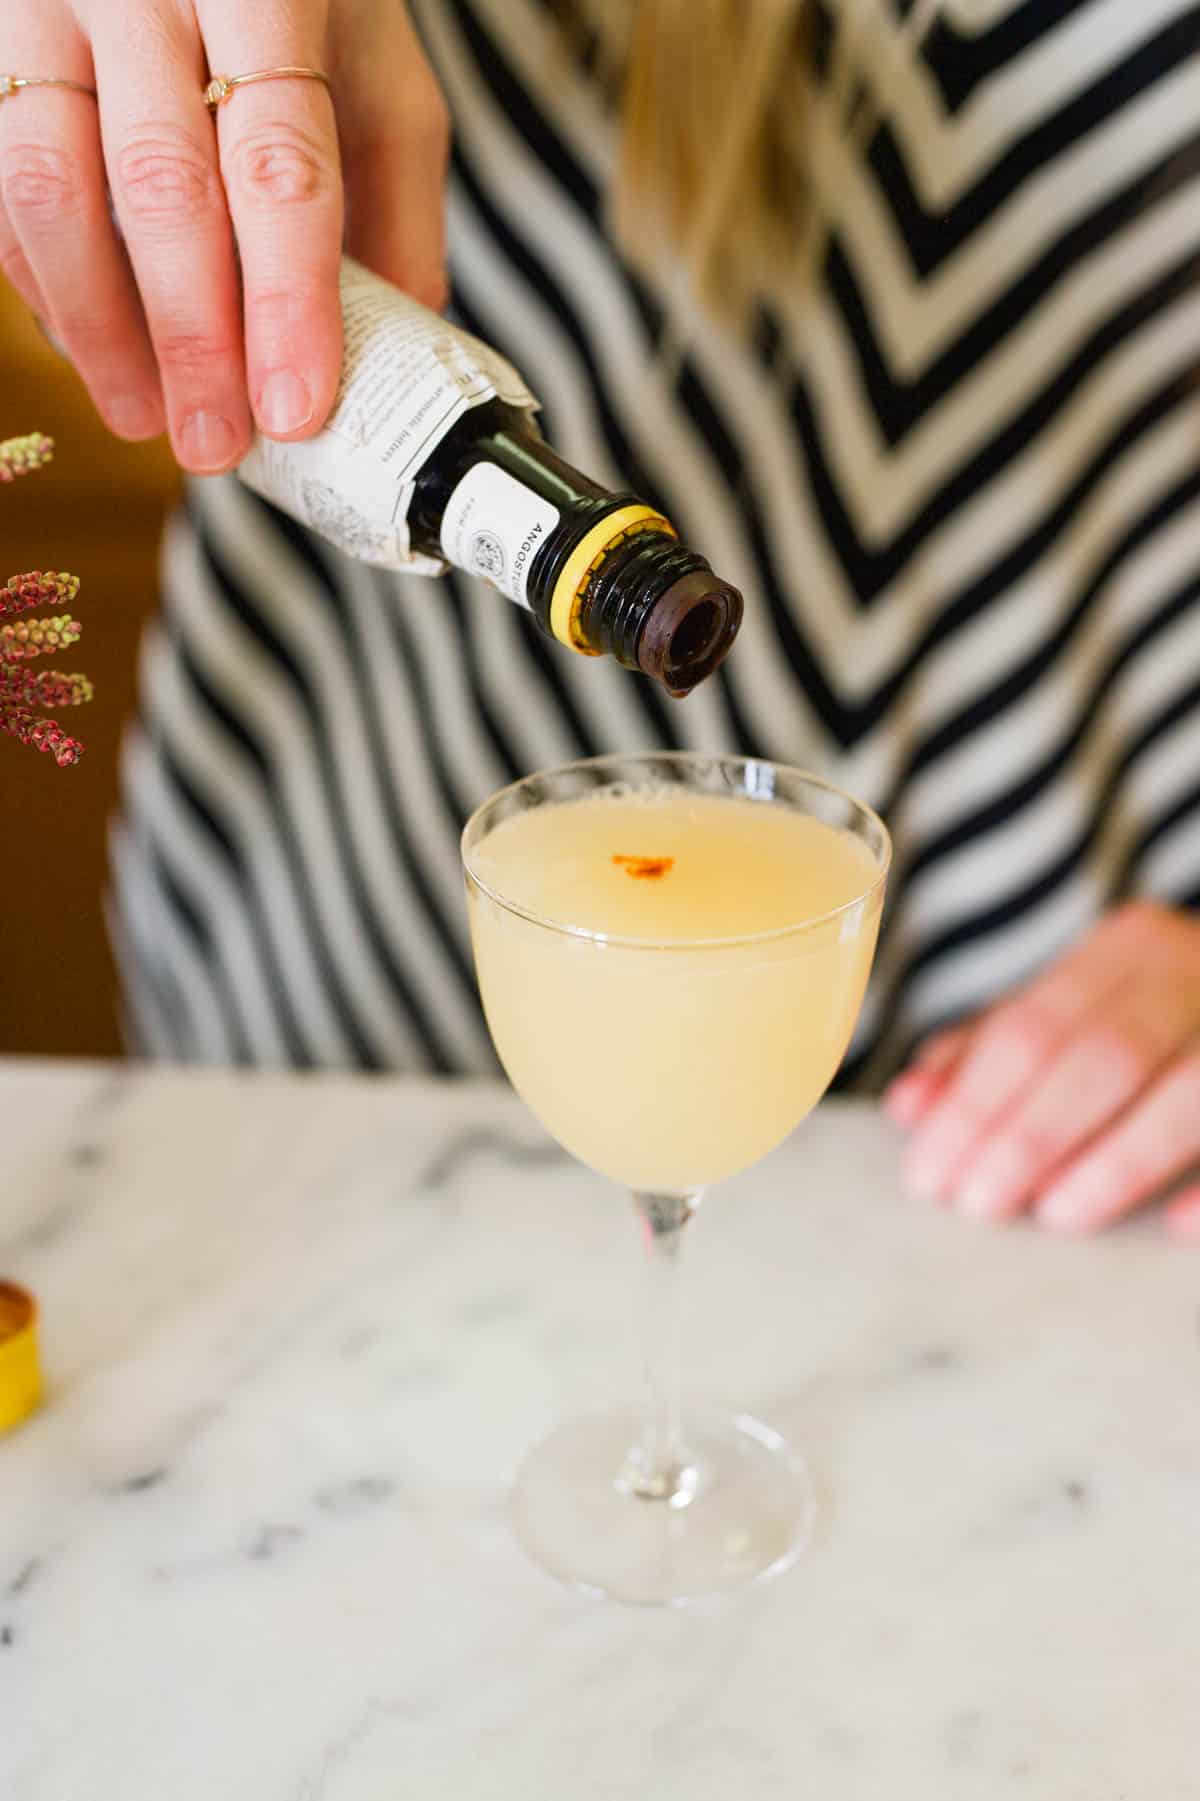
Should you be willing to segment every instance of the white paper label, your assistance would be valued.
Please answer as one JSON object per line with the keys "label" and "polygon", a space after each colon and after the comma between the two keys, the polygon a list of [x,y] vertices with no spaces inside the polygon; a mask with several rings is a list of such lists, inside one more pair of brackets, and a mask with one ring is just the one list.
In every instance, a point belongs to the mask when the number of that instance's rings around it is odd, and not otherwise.
{"label": "white paper label", "polygon": [[321,432],[309,440],[285,444],[259,436],[236,473],[249,487],[359,561],[438,574],[443,563],[412,551],[406,518],[415,478],[436,447],[467,410],[495,398],[526,409],[538,404],[510,364],[494,350],[403,294],[350,259],[343,258],[340,281],[345,343],[342,374],[332,415]]}
{"label": "white paper label", "polygon": [[535,556],[559,521],[560,511],[513,476],[491,463],[481,462],[472,467],[455,487],[444,510],[440,536],[446,560],[486,580],[513,601],[529,609],[528,575]]}

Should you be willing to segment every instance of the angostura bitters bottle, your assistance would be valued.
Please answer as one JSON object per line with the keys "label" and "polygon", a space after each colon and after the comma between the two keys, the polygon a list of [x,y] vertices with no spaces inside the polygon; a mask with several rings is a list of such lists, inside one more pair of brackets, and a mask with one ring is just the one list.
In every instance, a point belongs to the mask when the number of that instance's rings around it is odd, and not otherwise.
{"label": "angostura bitters bottle", "polygon": [[741,625],[742,597],[696,552],[681,544],[669,521],[634,495],[606,490],[560,459],[543,440],[532,417],[538,403],[509,363],[493,350],[346,258],[341,279],[346,354],[337,399],[328,423],[313,439],[284,445],[259,436],[238,472],[247,484],[348,554],[378,565],[437,574],[448,562],[481,577],[532,614],[549,636],[583,654],[605,654],[660,681],[676,697],[685,694],[720,664]]}

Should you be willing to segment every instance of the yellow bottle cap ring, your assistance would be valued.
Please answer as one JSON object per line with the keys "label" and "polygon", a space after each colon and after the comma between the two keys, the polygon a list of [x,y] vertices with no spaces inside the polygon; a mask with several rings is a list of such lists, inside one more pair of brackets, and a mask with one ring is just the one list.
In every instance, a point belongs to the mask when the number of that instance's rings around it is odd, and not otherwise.
{"label": "yellow bottle cap ring", "polygon": [[0,1432],[13,1428],[35,1411],[43,1397],[37,1330],[37,1305],[33,1297],[14,1284],[0,1281]]}
{"label": "yellow bottle cap ring", "polygon": [[675,528],[663,516],[644,504],[631,503],[605,516],[592,527],[572,550],[556,580],[551,600],[549,621],[554,637],[569,648],[591,655],[602,654],[588,646],[579,629],[579,618],[583,596],[591,576],[606,556],[629,537],[645,531],[656,531],[675,538]]}

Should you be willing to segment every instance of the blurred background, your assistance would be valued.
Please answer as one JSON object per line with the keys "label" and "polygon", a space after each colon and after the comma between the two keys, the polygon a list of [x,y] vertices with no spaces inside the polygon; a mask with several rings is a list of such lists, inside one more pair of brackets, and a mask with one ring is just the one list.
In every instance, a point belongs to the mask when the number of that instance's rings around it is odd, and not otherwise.
{"label": "blurred background", "polygon": [[0,742],[0,815],[7,823],[0,898],[0,943],[4,948],[0,1052],[114,1055],[121,1049],[115,982],[104,929],[105,839],[115,794],[121,727],[135,700],[138,636],[156,606],[157,543],[163,517],[175,494],[179,475],[164,441],[134,446],[116,440],[102,427],[70,366],[45,342],[29,314],[5,286],[0,289],[0,438],[40,429],[55,439],[55,460],[48,469],[0,487],[0,579],[32,569],[62,568],[81,577],[81,592],[71,609],[83,625],[83,639],[53,663],[91,675],[97,692],[91,705],[58,717],[88,748],[78,767],[60,771],[50,759],[6,739]]}

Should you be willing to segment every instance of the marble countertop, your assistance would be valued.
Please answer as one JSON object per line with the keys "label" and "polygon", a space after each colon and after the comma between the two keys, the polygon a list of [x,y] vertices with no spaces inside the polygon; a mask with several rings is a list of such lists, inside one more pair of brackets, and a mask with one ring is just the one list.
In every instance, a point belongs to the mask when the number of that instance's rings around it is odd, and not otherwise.
{"label": "marble countertop", "polygon": [[639,1248],[622,1199],[562,1157],[500,1088],[0,1063],[0,1270],[40,1296],[49,1404],[0,1445],[0,1793],[6,1801],[387,1801],[400,1797],[596,1801],[1194,1801],[1200,1788],[1200,1263],[1143,1223],[1091,1244],[980,1230],[901,1198],[893,1132],[866,1106],[828,1103],[775,1157],[710,1197],[689,1248],[691,1385],[713,1398],[751,1407],[807,1449],[822,1497],[817,1544],[795,1569],[734,1599],[673,1612],[628,1609],[565,1590],[525,1561],[506,1527],[505,1486],[522,1452],[561,1414],[626,1394],[635,1377],[628,1313]]}

